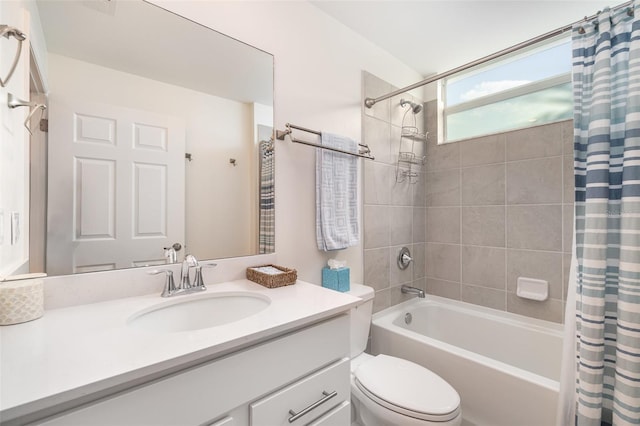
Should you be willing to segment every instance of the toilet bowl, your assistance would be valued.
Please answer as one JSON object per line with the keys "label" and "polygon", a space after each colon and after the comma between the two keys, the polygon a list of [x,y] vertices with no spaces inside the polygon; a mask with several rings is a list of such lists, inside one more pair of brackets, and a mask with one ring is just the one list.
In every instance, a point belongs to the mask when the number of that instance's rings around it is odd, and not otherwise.
{"label": "toilet bowl", "polygon": [[455,389],[439,376],[424,367],[403,359],[382,354],[375,356],[364,353],[368,336],[371,320],[374,289],[352,283],[350,294],[359,297],[363,300],[361,304],[352,309],[351,316],[351,383],[352,425],[375,426],[401,425],[405,426],[457,426],[461,424],[460,398]]}

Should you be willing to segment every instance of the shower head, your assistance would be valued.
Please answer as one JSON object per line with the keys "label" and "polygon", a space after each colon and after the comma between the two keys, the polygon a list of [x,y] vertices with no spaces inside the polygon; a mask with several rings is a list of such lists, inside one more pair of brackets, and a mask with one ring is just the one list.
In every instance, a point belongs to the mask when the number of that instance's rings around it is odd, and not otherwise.
{"label": "shower head", "polygon": [[422,111],[423,106],[417,103],[416,103],[409,100],[401,99],[400,104],[401,108],[408,104],[409,105],[410,105],[412,110],[414,114],[417,114]]}

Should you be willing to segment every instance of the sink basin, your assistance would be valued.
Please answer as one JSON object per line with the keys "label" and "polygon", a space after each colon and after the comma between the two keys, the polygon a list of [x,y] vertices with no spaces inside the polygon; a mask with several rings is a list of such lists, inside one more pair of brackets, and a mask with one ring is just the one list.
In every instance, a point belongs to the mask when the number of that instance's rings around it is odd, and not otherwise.
{"label": "sink basin", "polygon": [[202,294],[182,300],[178,299],[148,308],[135,314],[127,320],[127,324],[134,328],[157,332],[177,332],[198,330],[227,324],[244,319],[265,309],[269,306],[270,300],[267,296],[243,292],[228,292],[226,293]]}

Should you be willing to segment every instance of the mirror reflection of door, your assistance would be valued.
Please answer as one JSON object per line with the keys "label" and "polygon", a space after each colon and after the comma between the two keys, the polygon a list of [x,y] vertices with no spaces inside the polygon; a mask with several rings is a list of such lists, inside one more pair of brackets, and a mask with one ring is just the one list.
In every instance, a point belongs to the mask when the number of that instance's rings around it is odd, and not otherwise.
{"label": "mirror reflection of door", "polygon": [[[29,232],[29,272],[41,272],[45,270],[46,239],[45,241],[46,228],[47,154],[48,134],[46,128],[46,122],[47,110],[42,115],[36,113],[29,124],[32,131],[30,138],[30,176],[29,183],[30,187]],[[32,50],[30,50],[30,100],[39,104],[47,105],[46,89]]]}
{"label": "mirror reflection of door", "polygon": [[107,270],[165,263],[164,249],[177,241],[184,241],[184,212],[185,124],[181,119],[113,105],[88,103],[53,95],[50,100],[49,137],[56,142],[56,149],[49,152],[48,246],[56,249],[47,251],[47,272],[54,275]]}

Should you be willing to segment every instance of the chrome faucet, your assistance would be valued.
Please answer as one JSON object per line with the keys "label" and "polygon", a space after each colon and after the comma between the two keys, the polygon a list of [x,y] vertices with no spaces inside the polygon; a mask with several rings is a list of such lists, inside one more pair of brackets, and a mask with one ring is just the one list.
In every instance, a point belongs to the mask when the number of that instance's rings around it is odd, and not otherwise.
{"label": "chrome faucet", "polygon": [[401,293],[406,294],[414,294],[418,296],[420,298],[424,298],[425,294],[424,290],[414,287],[406,285],[402,285],[401,289]]}
{"label": "chrome faucet", "polygon": [[[192,255],[186,255],[182,263],[180,281],[178,286],[176,288],[173,275],[173,271],[168,269],[162,269],[149,271],[148,274],[155,275],[162,273],[166,274],[165,285],[161,297],[169,297],[182,294],[186,294],[206,290],[202,274],[202,267],[214,267],[218,265],[213,263],[200,265],[197,259]],[[192,268],[196,269],[193,286],[191,283],[190,276],[190,270]]]}
{"label": "chrome faucet", "polygon": [[177,290],[189,290],[192,288],[190,280],[189,272],[191,267],[197,267],[200,265],[194,255],[188,254],[190,255],[186,255],[182,263],[181,270],[180,284]]}

